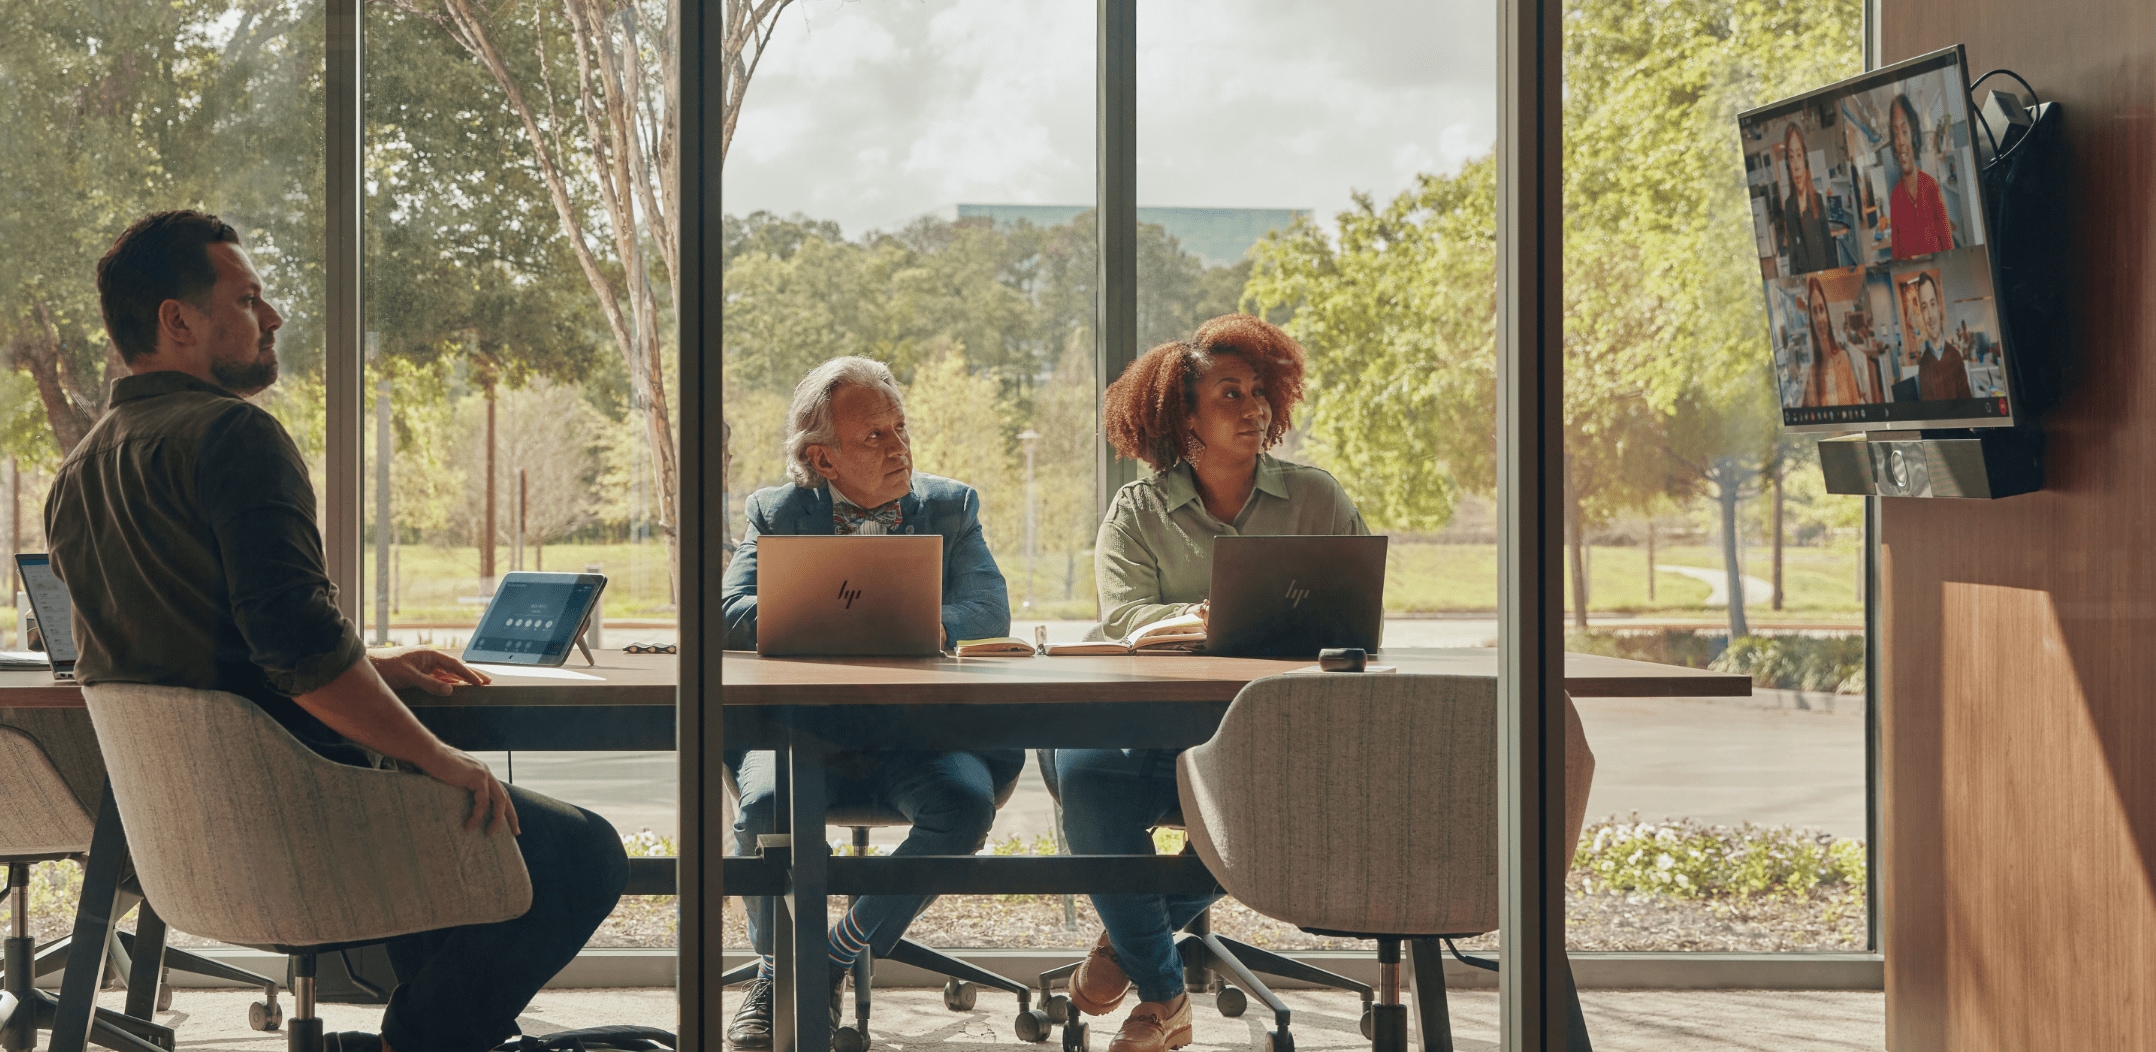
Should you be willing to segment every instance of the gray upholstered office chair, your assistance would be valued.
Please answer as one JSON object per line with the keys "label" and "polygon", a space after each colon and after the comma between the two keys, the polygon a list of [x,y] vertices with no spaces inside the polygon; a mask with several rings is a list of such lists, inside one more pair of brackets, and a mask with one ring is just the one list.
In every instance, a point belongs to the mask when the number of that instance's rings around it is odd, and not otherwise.
{"label": "gray upholstered office chair", "polygon": [[[1441,942],[1486,933],[1498,928],[1498,693],[1494,677],[1339,674],[1280,676],[1253,681],[1239,693],[1213,738],[1179,757],[1179,792],[1192,845],[1225,890],[1255,911],[1319,934],[1378,940],[1382,979],[1370,1029],[1377,1052],[1406,1052],[1408,1012],[1398,999],[1400,946],[1410,943],[1425,1052],[1451,1052],[1453,1046],[1443,985]],[[1566,699],[1566,843],[1578,842],[1594,765],[1578,716]],[[1570,1002],[1573,1052],[1590,1049],[1568,968],[1562,993]],[[1275,1052],[1293,1048],[1283,1015],[1270,1041]]]}
{"label": "gray upholstered office chair", "polygon": [[465,829],[469,794],[422,775],[341,765],[312,753],[251,702],[229,693],[173,687],[109,683],[84,688],[142,890],[172,926],[204,937],[294,955],[294,1010],[288,1026],[292,1052],[320,1052],[324,1036],[312,994],[317,955],[413,932],[509,920],[530,908],[531,883],[514,838]]}
{"label": "gray upholstered office chair", "polygon": [[[1358,994],[1364,1004],[1364,1029],[1370,1026],[1369,1012],[1375,996],[1374,988],[1354,979],[1212,932],[1210,909],[1201,912],[1177,934],[1176,945],[1185,967],[1185,989],[1192,993],[1215,992],[1215,1007],[1224,1017],[1239,1017],[1248,1009],[1247,991],[1257,993],[1275,1011],[1278,1028],[1284,1033],[1292,1013],[1256,976],[1262,974]],[[1047,1022],[1063,1026],[1062,1043],[1067,1052],[1079,1052],[1088,1047],[1088,1025],[1071,1006],[1067,997],[1052,992],[1057,983],[1066,983],[1082,962],[1071,962],[1043,972],[1038,979],[1042,1000],[1041,1015]],[[1062,806],[1054,749],[1036,750],[1036,763],[1056,808],[1056,821],[1060,835]],[[1181,810],[1164,817],[1155,828],[1189,830]],[[1038,1025],[1020,1035],[1030,1040],[1046,1040],[1046,1027]],[[1186,842],[1185,853],[1195,853],[1194,842]]]}
{"label": "gray upholstered office chair", "polygon": [[[0,735],[0,839],[0,863],[7,863],[10,926],[5,946],[4,992],[0,992],[0,1048],[16,1052],[34,1047],[36,1030],[51,1028],[58,1008],[52,996],[34,987],[36,978],[66,967],[73,936],[64,936],[39,948],[29,934],[29,867],[38,862],[82,858],[89,850],[106,774],[88,714],[78,709],[10,709]],[[275,990],[273,980],[176,949],[164,948],[158,960],[136,969],[129,955],[139,944],[121,932],[108,947],[108,957],[131,986],[125,1014],[99,1009],[92,1022],[94,1039],[113,1048],[171,1035],[150,1021],[154,1011],[169,1007],[169,989],[159,979],[172,968]],[[161,945],[163,923],[145,903],[138,918],[138,932],[157,933],[154,941]]]}
{"label": "gray upholstered office chair", "polygon": [[[902,938],[886,953],[861,953],[851,971],[854,993],[855,1018],[852,1024],[839,1026],[831,1036],[834,1052],[863,1052],[871,1043],[869,1025],[872,1009],[873,959],[889,960],[945,976],[944,1003],[953,1012],[970,1012],[977,1004],[978,986],[986,986],[1017,996],[1019,1025],[1022,1029],[1029,1021],[1031,991],[1025,984],[979,967],[915,941]],[[868,853],[870,829],[911,825],[905,815],[893,808],[831,806],[826,814],[828,825],[850,828],[854,855]],[[741,792],[731,769],[722,767],[727,806],[725,817],[729,828]],[[723,987],[747,983],[757,971],[758,961],[753,960],[721,975]],[[994,804],[999,811],[1014,793],[1015,781],[998,792]]]}

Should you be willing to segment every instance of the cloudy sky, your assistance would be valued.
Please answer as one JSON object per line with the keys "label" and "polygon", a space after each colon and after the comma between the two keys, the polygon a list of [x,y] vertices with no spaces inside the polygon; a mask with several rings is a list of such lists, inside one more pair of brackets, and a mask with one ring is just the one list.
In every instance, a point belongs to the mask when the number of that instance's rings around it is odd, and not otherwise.
{"label": "cloudy sky", "polygon": [[[727,164],[724,207],[733,214],[762,209],[838,220],[848,236],[959,203],[1083,203],[1094,198],[1094,3],[1090,0],[799,0],[789,10],[752,83]],[[1325,218],[1347,206],[1352,189],[1390,197],[1421,171],[1449,171],[1490,149],[1494,138],[1495,6],[1486,0],[1141,0],[1139,6],[1139,201],[1140,205],[1309,208]]]}

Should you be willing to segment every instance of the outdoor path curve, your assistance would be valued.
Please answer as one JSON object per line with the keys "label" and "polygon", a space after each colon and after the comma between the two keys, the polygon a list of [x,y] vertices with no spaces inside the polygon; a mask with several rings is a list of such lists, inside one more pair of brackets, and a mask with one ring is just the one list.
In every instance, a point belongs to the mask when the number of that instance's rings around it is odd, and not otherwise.
{"label": "outdoor path curve", "polygon": [[[1727,608],[1729,604],[1725,571],[1695,567],[1657,564],[1656,571],[1672,573],[1692,578],[1709,584],[1710,594],[1703,606]],[[1772,603],[1773,587],[1770,581],[1744,574],[1745,601],[1748,605]]]}

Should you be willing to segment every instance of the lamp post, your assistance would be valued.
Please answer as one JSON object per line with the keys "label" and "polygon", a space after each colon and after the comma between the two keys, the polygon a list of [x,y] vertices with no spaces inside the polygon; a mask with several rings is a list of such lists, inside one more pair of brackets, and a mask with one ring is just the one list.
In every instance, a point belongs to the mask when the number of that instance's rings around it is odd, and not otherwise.
{"label": "lamp post", "polygon": [[1024,450],[1026,465],[1026,497],[1024,539],[1027,575],[1025,594],[1025,607],[1031,611],[1034,589],[1037,532],[1036,523],[1035,450],[1040,435],[1029,428],[1018,436]]}

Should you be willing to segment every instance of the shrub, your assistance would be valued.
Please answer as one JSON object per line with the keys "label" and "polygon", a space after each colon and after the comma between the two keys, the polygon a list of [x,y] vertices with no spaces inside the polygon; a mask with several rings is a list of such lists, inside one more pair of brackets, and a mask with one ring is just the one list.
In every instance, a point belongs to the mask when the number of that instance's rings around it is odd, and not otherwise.
{"label": "shrub", "polygon": [[1565,644],[1570,651],[1749,675],[1759,687],[1859,694],[1864,693],[1864,636],[1752,635],[1729,642],[1724,634],[1707,634],[1688,629],[1652,631],[1595,630],[1569,633]]}
{"label": "shrub", "polygon": [[1706,668],[1725,645],[1725,636],[1708,635],[1689,629],[1653,631],[1621,631],[1595,630],[1568,633],[1566,647],[1571,651],[1694,668]]}
{"label": "shrub", "polygon": [[1745,636],[1730,643],[1708,666],[1719,671],[1749,674],[1757,685],[1776,688],[1860,694],[1864,692],[1865,639],[1861,636],[1819,637],[1797,635]]}
{"label": "shrub", "polygon": [[1609,820],[1587,826],[1572,865],[1589,890],[1640,891],[1684,898],[1803,896],[1820,887],[1845,886],[1862,887],[1865,877],[1864,841],[1785,827],[1713,826],[1686,819],[1655,824],[1635,820],[1629,823]]}

